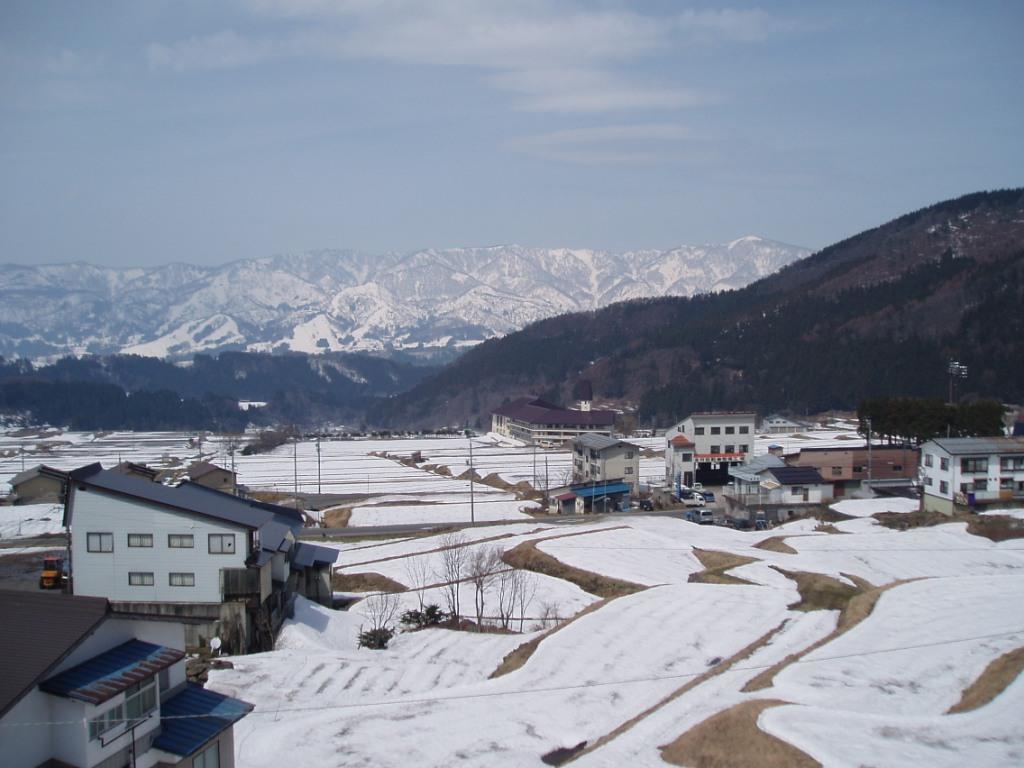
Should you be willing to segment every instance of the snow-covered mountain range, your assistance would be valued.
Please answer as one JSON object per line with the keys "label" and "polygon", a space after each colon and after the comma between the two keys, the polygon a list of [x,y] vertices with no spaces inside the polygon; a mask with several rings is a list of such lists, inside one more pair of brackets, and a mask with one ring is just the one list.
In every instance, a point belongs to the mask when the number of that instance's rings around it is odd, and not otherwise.
{"label": "snow-covered mountain range", "polygon": [[621,300],[671,295],[680,296],[738,288],[809,254],[807,249],[749,236],[729,243],[620,253],[582,249],[546,249],[511,245],[378,255],[332,250],[239,261],[211,268],[178,263],[152,268],[112,269],[81,263],[42,266],[4,265],[0,299],[0,355],[43,359],[68,354],[127,353],[175,359],[198,352],[237,349],[256,351],[407,351],[424,354],[468,346],[521,328],[533,321],[568,312],[596,309]]}

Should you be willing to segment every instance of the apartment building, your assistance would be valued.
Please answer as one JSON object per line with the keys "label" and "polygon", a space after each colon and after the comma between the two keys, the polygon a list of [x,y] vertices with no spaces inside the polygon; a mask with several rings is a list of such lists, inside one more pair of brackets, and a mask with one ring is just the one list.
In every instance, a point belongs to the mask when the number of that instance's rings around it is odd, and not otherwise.
{"label": "apartment building", "polygon": [[692,414],[666,432],[666,482],[672,486],[691,486],[695,481],[706,485],[723,485],[729,482],[728,468],[741,465],[753,451],[756,434],[756,412],[701,412]]}
{"label": "apartment building", "polygon": [[989,505],[1019,503],[1024,502],[1024,437],[983,437],[979,438],[938,438],[924,443],[921,448],[922,509],[950,514],[957,510]]}

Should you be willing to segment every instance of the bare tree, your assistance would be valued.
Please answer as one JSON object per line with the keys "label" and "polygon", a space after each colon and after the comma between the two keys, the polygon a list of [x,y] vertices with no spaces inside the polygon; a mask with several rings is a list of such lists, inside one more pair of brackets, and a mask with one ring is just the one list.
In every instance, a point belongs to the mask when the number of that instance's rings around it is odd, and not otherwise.
{"label": "bare tree", "polygon": [[430,577],[430,571],[428,559],[423,556],[413,556],[406,559],[404,568],[410,588],[416,591],[420,611],[424,611],[425,594],[424,589],[427,584]]}
{"label": "bare tree", "polygon": [[477,625],[478,631],[482,631],[485,602],[487,589],[494,580],[498,571],[503,565],[499,548],[492,546],[475,548],[470,555],[468,563],[467,574],[475,589],[475,602]]}
{"label": "bare tree", "polygon": [[538,585],[536,576],[532,573],[526,571],[516,570],[519,575],[515,593],[517,606],[518,606],[520,618],[519,625],[519,631],[523,632],[525,618],[527,609],[535,597]]}
{"label": "bare tree", "polygon": [[448,611],[453,621],[458,624],[460,613],[460,603],[459,599],[460,583],[465,573],[468,557],[467,542],[465,536],[460,532],[451,532],[441,537],[440,541],[442,560],[440,572],[435,575],[442,584],[442,588]]}
{"label": "bare tree", "polygon": [[499,571],[496,577],[497,610],[502,629],[509,629],[516,603],[516,589],[522,572],[518,569],[504,569]]}
{"label": "bare tree", "polygon": [[369,595],[363,602],[365,606],[364,612],[371,625],[371,629],[375,631],[390,628],[399,609],[399,593],[380,592]]}

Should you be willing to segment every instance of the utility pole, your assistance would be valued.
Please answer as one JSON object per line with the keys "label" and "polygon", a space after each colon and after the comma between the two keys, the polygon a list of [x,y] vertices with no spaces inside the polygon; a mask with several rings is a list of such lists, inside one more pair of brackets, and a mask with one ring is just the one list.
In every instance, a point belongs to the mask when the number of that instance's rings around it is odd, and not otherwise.
{"label": "utility pole", "polygon": [[546,451],[544,457],[545,462],[544,489],[544,502],[545,510],[547,510],[550,504],[549,493],[549,489],[548,456]]}
{"label": "utility pole", "polygon": [[299,505],[298,494],[297,471],[297,456],[298,434],[293,439],[293,485],[294,505],[297,510]]}
{"label": "utility pole", "polygon": [[868,460],[867,464],[868,484],[869,488],[871,486],[872,478],[872,425],[870,417],[866,418],[867,428],[867,438]]}
{"label": "utility pole", "polygon": [[469,476],[471,525],[475,525],[474,485],[474,476],[475,472],[473,462],[473,445],[471,432],[467,428],[466,433],[469,443]]}
{"label": "utility pole", "polygon": [[322,494],[321,487],[321,439],[318,433],[316,442],[317,462],[317,475],[318,479],[317,490],[318,495]]}

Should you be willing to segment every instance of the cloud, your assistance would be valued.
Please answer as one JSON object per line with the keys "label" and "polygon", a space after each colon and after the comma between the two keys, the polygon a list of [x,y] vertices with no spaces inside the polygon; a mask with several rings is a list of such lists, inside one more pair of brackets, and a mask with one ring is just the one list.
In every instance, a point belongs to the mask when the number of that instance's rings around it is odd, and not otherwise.
{"label": "cloud", "polygon": [[581,164],[600,165],[645,164],[664,161],[668,156],[677,154],[670,147],[695,138],[692,132],[684,126],[672,123],[649,123],[645,124],[617,124],[568,129],[517,138],[505,143],[508,149],[544,159]]}
{"label": "cloud", "polygon": [[599,112],[636,109],[675,109],[701,102],[701,95],[676,84],[651,83],[634,68],[629,76],[620,73],[624,68],[686,41],[759,41],[773,32],[775,22],[769,14],[756,10],[690,11],[665,17],[587,4],[575,5],[545,0],[499,3],[464,0],[409,1],[329,0],[248,0],[246,7],[266,22],[267,16],[281,31],[262,38],[245,36],[230,30],[167,44],[154,42],[146,51],[152,68],[179,71],[247,67],[283,58],[360,59],[462,67],[480,72],[485,82],[518,96],[517,107],[525,110],[555,112]]}

